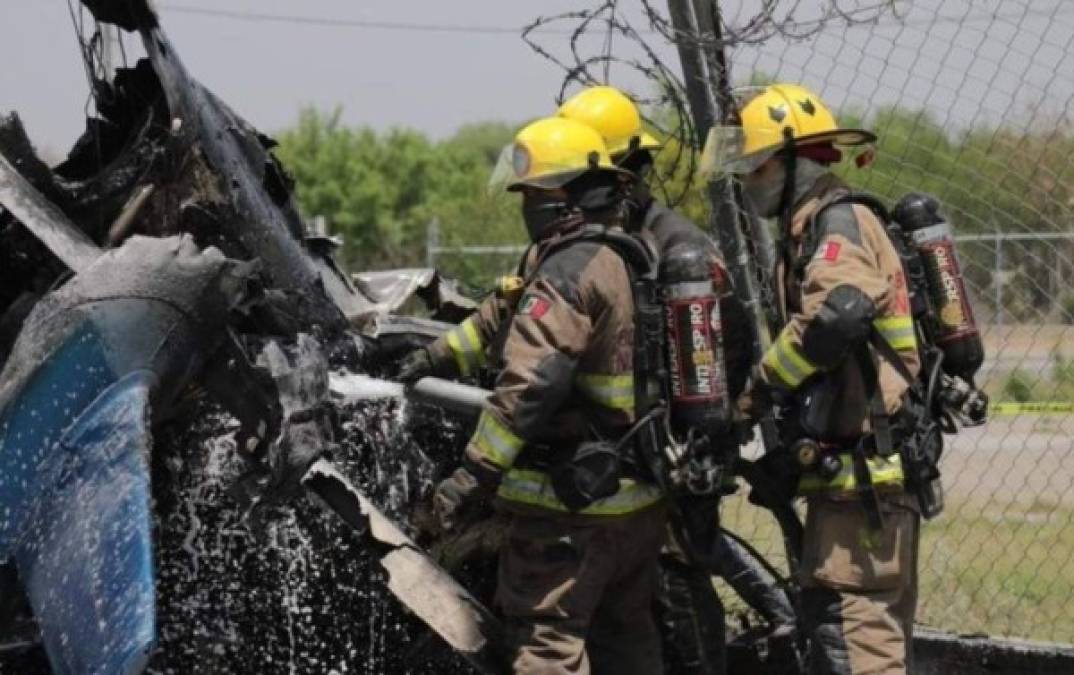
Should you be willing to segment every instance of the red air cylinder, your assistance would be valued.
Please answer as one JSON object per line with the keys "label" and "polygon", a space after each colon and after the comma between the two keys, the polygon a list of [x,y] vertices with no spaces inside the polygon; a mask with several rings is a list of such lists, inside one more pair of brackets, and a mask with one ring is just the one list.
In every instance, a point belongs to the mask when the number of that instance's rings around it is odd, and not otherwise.
{"label": "red air cylinder", "polygon": [[912,193],[903,197],[892,211],[892,217],[910,236],[913,244],[924,265],[928,286],[930,303],[935,316],[935,342],[944,355],[941,369],[970,383],[984,360],[984,348],[975,320],[958,259],[951,226],[940,212],[938,201],[931,195]]}
{"label": "red air cylinder", "polygon": [[722,340],[722,330],[719,303],[710,265],[704,252],[693,246],[674,246],[663,257],[660,267],[660,283],[665,307],[672,425],[676,432],[684,435],[691,429],[706,433],[721,433],[729,427],[731,417]]}

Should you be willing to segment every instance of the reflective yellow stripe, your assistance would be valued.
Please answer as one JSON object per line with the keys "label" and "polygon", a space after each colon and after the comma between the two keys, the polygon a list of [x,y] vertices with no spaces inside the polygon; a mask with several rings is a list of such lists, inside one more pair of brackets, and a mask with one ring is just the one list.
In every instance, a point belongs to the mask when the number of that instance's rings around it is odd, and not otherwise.
{"label": "reflective yellow stripe", "polygon": [[[522,469],[511,469],[504,478],[498,490],[498,496],[504,500],[560,512],[568,512],[566,506],[555,496],[549,475],[541,471]],[[655,504],[664,497],[656,486],[635,481],[624,477],[620,482],[619,491],[615,494],[597,501],[577,513],[584,515],[622,515],[634,512]]]}
{"label": "reflective yellow stripe", "polygon": [[484,347],[473,318],[469,318],[457,327],[448,332],[446,336],[446,341],[455,358],[461,375],[469,375],[478,367],[484,365],[485,361]]}
{"label": "reflective yellow stripe", "polygon": [[1074,402],[1055,401],[1017,402],[992,402],[988,409],[989,415],[1016,415],[1024,413],[1067,413],[1074,412]]}
{"label": "reflective yellow stripe", "polygon": [[[840,453],[842,465],[840,472],[830,481],[825,481],[814,472],[805,472],[798,483],[798,493],[802,495],[840,493],[853,493],[857,486],[853,470],[853,460],[850,453]],[[874,486],[903,485],[904,477],[899,454],[895,453],[889,458],[878,457],[869,458],[867,462]]]}
{"label": "reflective yellow stripe", "polygon": [[632,374],[617,375],[579,374],[575,379],[577,387],[591,399],[599,404],[609,408],[630,412],[634,412],[634,379]]}
{"label": "reflective yellow stripe", "polygon": [[475,431],[470,442],[479,452],[483,456],[497,466],[505,469],[511,467],[524,444],[523,440],[502,424],[489,411],[482,411]]}
{"label": "reflective yellow stripe", "polygon": [[913,322],[911,316],[889,316],[874,320],[874,326],[895,350],[915,350],[917,345]]}
{"label": "reflective yellow stripe", "polygon": [[763,359],[763,365],[774,372],[785,385],[792,389],[796,388],[809,376],[816,372],[817,368],[805,358],[791,340],[789,332],[786,328],[779,336],[775,343],[769,348]]}

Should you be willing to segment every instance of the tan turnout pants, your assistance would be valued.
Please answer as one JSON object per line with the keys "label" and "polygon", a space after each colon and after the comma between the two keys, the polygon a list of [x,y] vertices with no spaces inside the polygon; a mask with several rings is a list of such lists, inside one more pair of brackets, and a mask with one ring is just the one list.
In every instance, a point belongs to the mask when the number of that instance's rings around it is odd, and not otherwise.
{"label": "tan turnout pants", "polygon": [[812,675],[902,675],[912,672],[912,630],[917,598],[917,563],[920,520],[912,498],[902,493],[880,497],[885,526],[881,532],[870,535],[862,505],[857,499],[841,500],[824,497],[809,498],[801,571],[803,621],[812,641],[807,670]]}
{"label": "tan turnout pants", "polygon": [[514,673],[522,675],[650,675],[663,673],[659,634],[653,616],[652,605],[658,570],[658,555],[666,534],[666,507],[659,505],[634,514],[599,519],[590,517],[584,523],[565,517],[538,517],[514,514],[500,555],[497,600],[505,619],[508,645],[512,648]]}

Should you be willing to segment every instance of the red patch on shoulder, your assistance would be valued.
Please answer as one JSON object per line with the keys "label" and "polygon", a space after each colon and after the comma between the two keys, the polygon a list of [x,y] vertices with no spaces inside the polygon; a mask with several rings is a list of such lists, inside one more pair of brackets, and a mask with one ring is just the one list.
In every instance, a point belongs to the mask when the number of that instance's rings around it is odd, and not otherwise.
{"label": "red patch on shoulder", "polygon": [[551,304],[547,299],[534,295],[528,295],[521,300],[518,313],[520,315],[529,316],[536,320],[541,318],[548,310]]}
{"label": "red patch on shoulder", "polygon": [[827,262],[836,262],[838,258],[841,248],[841,244],[837,242],[830,242],[832,241],[826,243],[820,257]]}

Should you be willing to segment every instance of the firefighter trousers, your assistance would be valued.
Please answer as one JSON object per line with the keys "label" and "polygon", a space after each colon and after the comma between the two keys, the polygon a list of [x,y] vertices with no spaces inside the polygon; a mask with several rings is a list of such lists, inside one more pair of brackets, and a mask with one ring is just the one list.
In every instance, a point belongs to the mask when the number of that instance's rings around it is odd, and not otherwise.
{"label": "firefighter trousers", "polygon": [[666,534],[667,508],[661,504],[630,515],[579,520],[564,516],[544,517],[514,514],[500,556],[497,601],[504,617],[507,643],[511,651],[513,672],[522,675],[644,675],[663,672],[659,633],[651,609],[658,576],[658,555]]}
{"label": "firefighter trousers", "polygon": [[917,571],[920,518],[911,497],[901,493],[880,497],[885,527],[879,532],[870,532],[859,500],[816,497],[809,498],[801,570],[803,624],[810,639],[807,671],[812,675],[904,675],[912,672],[912,630],[917,598]]}

